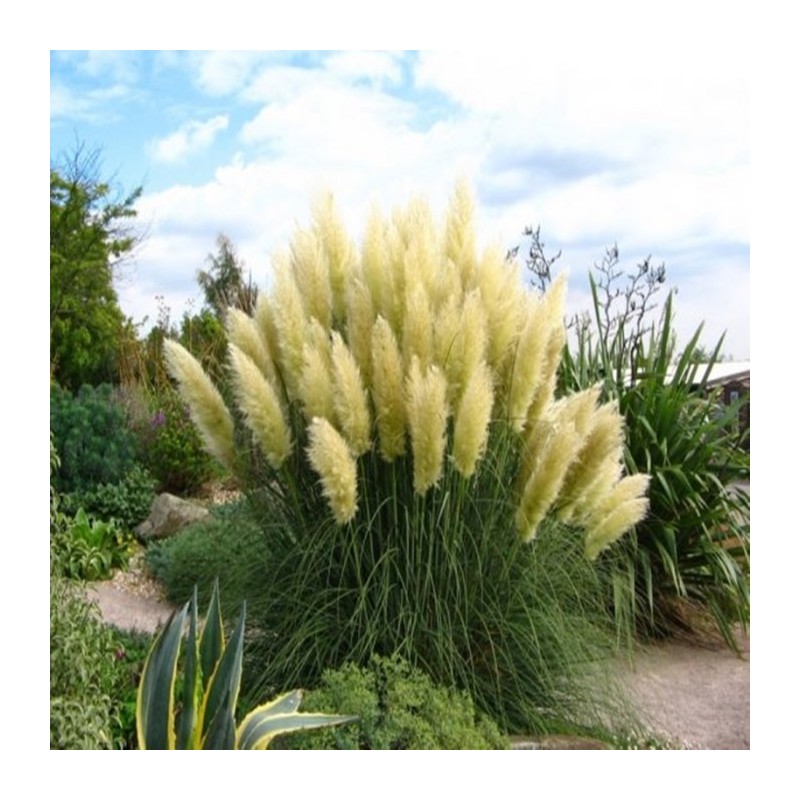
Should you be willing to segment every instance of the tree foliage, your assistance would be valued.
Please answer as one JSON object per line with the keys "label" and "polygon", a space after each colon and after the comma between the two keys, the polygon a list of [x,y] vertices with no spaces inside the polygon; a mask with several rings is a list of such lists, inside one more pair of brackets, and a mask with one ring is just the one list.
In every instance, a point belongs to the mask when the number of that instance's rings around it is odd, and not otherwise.
{"label": "tree foliage", "polygon": [[252,284],[251,275],[245,281],[244,272],[244,264],[237,255],[234,245],[226,235],[219,234],[216,241],[218,249],[216,255],[210,253],[207,258],[208,269],[197,271],[197,281],[204,294],[206,306],[214,312],[218,318],[222,319],[228,307],[238,308],[249,314],[254,313],[257,296],[257,288]]}
{"label": "tree foliage", "polygon": [[50,169],[50,350],[51,376],[64,386],[75,390],[84,383],[95,384],[116,379],[116,354],[119,336],[126,323],[113,285],[115,267],[133,250],[139,239],[128,223],[137,215],[134,205],[141,193],[141,187],[122,195],[101,178],[97,151],[88,152],[80,145],[75,152]]}

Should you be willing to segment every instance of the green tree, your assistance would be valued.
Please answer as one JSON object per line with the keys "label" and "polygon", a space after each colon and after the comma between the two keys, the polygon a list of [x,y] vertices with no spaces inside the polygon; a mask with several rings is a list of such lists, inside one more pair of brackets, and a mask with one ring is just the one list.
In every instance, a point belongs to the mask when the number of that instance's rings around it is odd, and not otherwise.
{"label": "green tree", "polygon": [[126,324],[113,283],[115,269],[133,250],[139,239],[128,223],[137,214],[134,205],[141,193],[141,186],[126,194],[117,192],[110,183],[101,180],[98,151],[87,152],[81,145],[50,169],[50,375],[62,385],[74,390],[84,383],[96,384],[117,379],[117,352],[120,335]]}
{"label": "green tree", "polygon": [[254,312],[257,295],[257,287],[253,285],[250,274],[245,281],[244,272],[244,263],[239,258],[232,242],[225,234],[218,234],[216,242],[218,250],[216,255],[209,254],[207,258],[208,270],[198,270],[197,281],[204,294],[206,306],[214,312],[219,319],[223,319],[227,307],[238,307],[250,315]]}

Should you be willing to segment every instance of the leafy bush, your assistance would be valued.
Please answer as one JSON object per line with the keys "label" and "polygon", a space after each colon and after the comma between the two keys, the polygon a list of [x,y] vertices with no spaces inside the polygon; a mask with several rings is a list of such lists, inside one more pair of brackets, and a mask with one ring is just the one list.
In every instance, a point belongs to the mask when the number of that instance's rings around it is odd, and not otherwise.
{"label": "leafy bush", "polygon": [[86,600],[82,588],[56,575],[51,575],[50,586],[50,745],[52,749],[113,749],[118,743],[115,735],[120,723],[114,697],[116,689],[115,657],[117,651],[113,633],[100,622],[96,608]]}
{"label": "leafy bush", "polygon": [[145,462],[158,484],[159,490],[181,495],[190,494],[213,476],[216,472],[214,463],[203,447],[202,441],[190,417],[188,408],[179,395],[171,386],[158,391],[151,402],[151,414],[146,427],[140,434],[143,441],[143,455]]}
{"label": "leafy bush", "polygon": [[124,530],[131,531],[148,516],[154,496],[155,483],[149,472],[142,466],[136,465],[118,483],[98,485],[92,488],[67,494],[62,497],[62,509],[66,513],[75,515],[80,507],[94,517],[105,521],[115,520]]}
{"label": "leafy bush", "polygon": [[314,749],[449,749],[507,749],[507,742],[493,721],[476,712],[471,697],[449,688],[435,686],[428,676],[402,659],[373,656],[365,669],[351,663],[323,674],[321,687],[306,694],[305,707],[310,711],[358,716],[357,722],[342,728],[321,731],[313,735],[295,734],[285,738],[280,745],[285,748]]}
{"label": "leafy bush", "polygon": [[63,526],[56,537],[51,537],[51,546],[56,550],[56,558],[62,574],[69,578],[89,581],[102,580],[109,577],[115,568],[124,567],[127,563],[130,552],[131,536],[121,529],[114,520],[104,521],[91,518],[83,509],[79,508],[74,518],[65,518]]}
{"label": "leafy bush", "polygon": [[197,583],[201,604],[209,603],[212,584],[218,578],[224,602],[231,604],[223,609],[227,612],[233,612],[245,598],[260,594],[258,588],[262,581],[267,557],[264,537],[246,502],[240,501],[228,505],[213,507],[208,518],[187,527],[168,539],[150,543],[146,553],[146,561],[148,568],[166,588],[169,601],[180,605],[192,596],[193,588]]}
{"label": "leafy bush", "polygon": [[54,486],[60,492],[84,491],[103,484],[114,484],[124,479],[136,463],[136,440],[128,426],[123,408],[116,402],[111,386],[106,384],[96,387],[85,385],[74,396],[68,391],[58,386],[51,387],[50,423],[55,445],[60,457],[60,466],[54,476]]}
{"label": "leafy bush", "polygon": [[654,294],[664,281],[663,267],[655,268],[646,260],[621,288],[617,285],[623,275],[616,267],[618,254],[614,248],[599,267],[599,282],[590,274],[594,316],[578,325],[575,354],[566,349],[562,372],[565,389],[574,391],[601,382],[605,398],[617,402],[626,422],[625,464],[629,471],[650,473],[650,512],[609,558],[615,562],[614,599],[618,621],[625,627],[633,624],[646,635],[667,633],[688,625],[685,604],[711,613],[728,645],[736,649],[731,623],[749,624],[749,494],[733,482],[749,480],[749,452],[739,446],[750,430],[738,431],[739,404],[724,407],[707,383],[712,366],[720,360],[722,338],[702,366],[693,362],[703,325],[699,327],[679,357],[675,351],[673,296],[670,292],[657,321],[649,324],[647,313],[655,307]]}
{"label": "leafy bush", "polygon": [[[371,218],[359,259],[327,198],[317,206],[312,230],[298,232],[289,255],[278,263],[271,294],[259,293],[254,316],[231,310],[227,317],[234,414],[196,360],[175,342],[165,342],[165,355],[209,451],[240,478],[260,512],[268,553],[254,615],[262,635],[253,642],[249,664],[261,664],[252,689],[314,683],[325,669],[350,661],[365,664],[372,653],[401,655],[442,684],[459,686],[504,726],[535,727],[568,708],[579,670],[599,654],[585,639],[594,631],[591,597],[574,597],[594,580],[590,559],[621,537],[645,512],[646,476],[622,477],[622,420],[612,406],[599,406],[593,389],[556,402],[553,393],[563,344],[563,282],[541,298],[523,288],[518,268],[494,251],[476,253],[470,196],[459,190],[441,232],[422,202],[388,219]],[[583,691],[580,698],[589,707],[597,699]]]}

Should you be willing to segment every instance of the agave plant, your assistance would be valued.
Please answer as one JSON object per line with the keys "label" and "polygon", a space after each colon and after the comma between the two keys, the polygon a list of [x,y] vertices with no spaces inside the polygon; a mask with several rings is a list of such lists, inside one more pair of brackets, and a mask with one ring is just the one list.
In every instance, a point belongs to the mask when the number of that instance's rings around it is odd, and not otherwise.
{"label": "agave plant", "polygon": [[[191,600],[174,613],[151,647],[144,666],[137,697],[136,723],[139,749],[265,749],[276,736],[296,730],[325,727],[353,721],[356,717],[299,713],[302,691],[289,692],[250,711],[237,727],[235,713],[241,677],[245,611],[244,605],[231,639],[226,643],[219,603],[218,587],[215,583],[205,622],[199,631],[196,587]],[[188,618],[188,637],[183,662],[182,681],[177,680],[180,648]],[[179,709],[175,709],[177,683],[181,683]]]}

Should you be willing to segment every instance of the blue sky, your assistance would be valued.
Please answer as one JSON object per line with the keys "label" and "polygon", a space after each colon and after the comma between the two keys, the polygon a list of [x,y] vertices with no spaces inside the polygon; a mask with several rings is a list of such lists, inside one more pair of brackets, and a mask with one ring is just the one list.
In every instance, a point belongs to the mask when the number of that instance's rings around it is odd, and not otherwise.
{"label": "blue sky", "polygon": [[749,81],[733,49],[708,47],[698,38],[685,47],[680,58],[664,59],[647,47],[618,48],[613,55],[572,59],[568,51],[520,49],[445,51],[52,51],[50,57],[50,157],[53,164],[77,142],[101,149],[104,175],[114,174],[121,187],[143,186],[138,218],[147,235],[117,285],[122,309],[136,321],[157,316],[156,295],[163,295],[175,319],[202,302],[195,278],[220,233],[228,234],[259,286],[267,284],[271,254],[285,246],[295,225],[307,223],[311,199],[321,189],[333,190],[353,239],[359,239],[370,203],[376,200],[385,211],[421,193],[440,211],[459,176],[473,184],[481,242],[518,245],[525,225],[540,226],[549,252],[563,251],[559,265],[570,270],[569,310],[588,309],[587,272],[609,244],[618,243],[623,265],[632,267],[647,255],[666,263],[669,284],[676,287],[679,330],[685,339],[703,319],[709,346],[727,329],[724,351],[738,359],[750,359],[750,208]]}

